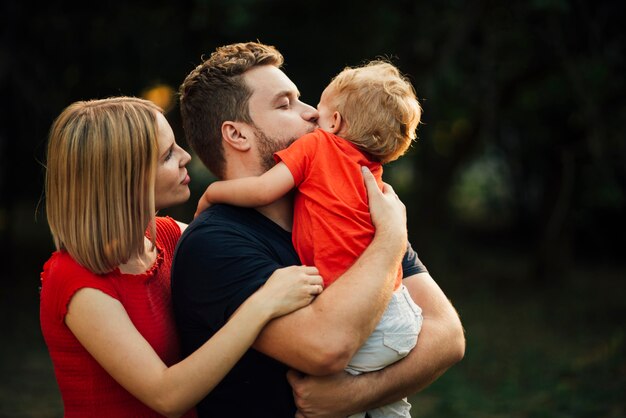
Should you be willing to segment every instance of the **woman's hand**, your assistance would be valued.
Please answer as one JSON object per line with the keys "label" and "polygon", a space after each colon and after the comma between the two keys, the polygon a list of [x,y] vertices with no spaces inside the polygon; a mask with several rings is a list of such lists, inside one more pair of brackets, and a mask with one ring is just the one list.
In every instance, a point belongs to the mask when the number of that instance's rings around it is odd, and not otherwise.
{"label": "woman's hand", "polygon": [[292,266],[276,270],[270,277],[263,287],[256,292],[261,302],[270,309],[271,318],[275,318],[287,314],[305,306],[312,302],[316,295],[320,294],[323,289],[323,282],[322,278],[319,274],[317,268],[308,266]]}

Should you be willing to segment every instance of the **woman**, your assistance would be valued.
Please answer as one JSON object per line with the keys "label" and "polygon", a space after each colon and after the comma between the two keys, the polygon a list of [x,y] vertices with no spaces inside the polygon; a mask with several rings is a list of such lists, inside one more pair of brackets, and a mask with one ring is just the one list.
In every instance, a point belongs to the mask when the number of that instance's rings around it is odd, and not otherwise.
{"label": "woman", "polygon": [[251,345],[264,325],[271,319],[305,306],[322,290],[322,279],[313,267],[290,267],[276,271],[264,286],[248,299],[215,336],[187,358],[181,361],[171,306],[169,276],[175,245],[185,226],[168,217],[155,217],[156,210],[185,202],[189,197],[189,177],[185,168],[191,156],[176,144],[172,130],[159,108],[150,102],[138,98],[120,97],[71,104],[54,122],[50,132],[46,181],[47,217],[57,250],[46,263],[42,275],[40,318],[43,335],[49,350],[63,399],[66,416],[124,416],[141,417],[194,415],[193,406],[218,383]]}

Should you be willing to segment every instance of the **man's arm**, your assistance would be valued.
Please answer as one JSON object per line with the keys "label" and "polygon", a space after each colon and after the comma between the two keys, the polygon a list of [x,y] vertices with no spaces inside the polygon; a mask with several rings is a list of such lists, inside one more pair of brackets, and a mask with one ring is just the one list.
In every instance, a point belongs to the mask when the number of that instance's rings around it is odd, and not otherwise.
{"label": "man's arm", "polygon": [[416,304],[422,308],[424,319],[417,345],[406,358],[379,371],[353,376],[343,373],[322,377],[304,376],[294,371],[289,372],[288,378],[292,386],[297,407],[299,411],[297,417],[343,417],[359,412],[375,408],[391,403],[427,387],[450,367],[463,358],[465,347],[464,333],[457,313],[440,288],[428,273],[421,273],[403,280]]}
{"label": "man's arm", "polygon": [[267,325],[255,343],[254,348],[294,368],[313,375],[324,375],[338,372],[344,369],[354,354],[372,332],[389,302],[394,285],[397,271],[406,247],[406,217],[404,205],[400,202],[390,186],[385,185],[384,192],[380,191],[372,174],[366,170],[364,177],[368,193],[371,217],[376,230],[374,240],[348,271],[320,294],[312,304],[289,315],[273,321]]}

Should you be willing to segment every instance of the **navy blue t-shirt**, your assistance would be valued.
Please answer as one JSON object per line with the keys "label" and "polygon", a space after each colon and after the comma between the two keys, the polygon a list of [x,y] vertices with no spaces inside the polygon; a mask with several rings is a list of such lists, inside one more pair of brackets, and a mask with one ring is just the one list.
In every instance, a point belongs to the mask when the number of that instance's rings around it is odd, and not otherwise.
{"label": "navy blue t-shirt", "polygon": [[[172,295],[176,321],[181,340],[183,356],[189,355],[203,344],[222,327],[239,306],[267,280],[276,269],[292,265],[301,265],[293,246],[291,234],[255,210],[225,205],[215,205],[202,213],[188,226],[178,243],[172,268]],[[228,374],[198,406],[199,417],[257,417],[292,418],[296,410],[291,389],[286,379],[287,366],[251,348]],[[427,271],[409,244],[403,263],[404,277]]]}

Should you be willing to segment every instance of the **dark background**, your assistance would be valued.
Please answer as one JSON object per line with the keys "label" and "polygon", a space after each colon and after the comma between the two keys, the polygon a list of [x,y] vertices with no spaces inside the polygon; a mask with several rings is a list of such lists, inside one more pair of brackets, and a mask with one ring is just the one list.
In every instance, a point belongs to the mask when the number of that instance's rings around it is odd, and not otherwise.
{"label": "dark background", "polygon": [[[418,140],[407,155],[386,167],[385,176],[408,206],[410,239],[435,278],[456,306],[466,328],[468,345],[465,359],[428,389],[412,398],[415,417],[622,417],[626,415],[625,282],[626,145],[623,131],[626,120],[625,14],[619,1],[534,0],[530,1],[322,1],[202,0],[170,2],[84,2],[77,4],[46,2],[36,7],[25,1],[4,0],[0,7],[0,246],[2,266],[0,294],[0,417],[62,417],[62,406],[38,322],[39,271],[54,247],[46,225],[43,186],[46,136],[53,119],[72,101],[120,95],[148,96],[169,109],[167,115],[181,145],[187,148],[173,92],[202,57],[225,43],[255,40],[274,45],[286,56],[285,72],[298,85],[304,101],[315,105],[326,82],[344,67],[382,56],[392,61],[412,80],[424,109]],[[192,197],[188,204],[167,212],[182,221],[190,221],[198,197],[211,179],[196,158],[192,168]]]}

